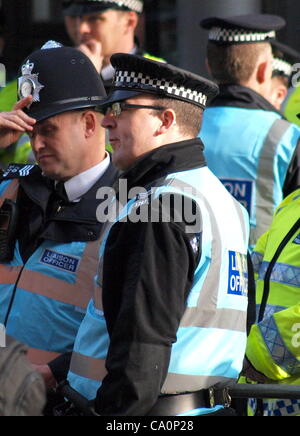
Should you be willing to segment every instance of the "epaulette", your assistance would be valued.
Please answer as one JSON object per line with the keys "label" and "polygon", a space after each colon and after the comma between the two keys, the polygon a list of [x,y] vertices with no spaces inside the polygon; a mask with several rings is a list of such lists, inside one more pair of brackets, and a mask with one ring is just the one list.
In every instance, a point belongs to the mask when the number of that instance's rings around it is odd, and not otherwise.
{"label": "epaulette", "polygon": [[0,180],[6,180],[15,179],[23,177],[26,177],[37,171],[40,171],[38,165],[20,164],[9,164],[7,168],[5,170],[1,170],[0,173]]}

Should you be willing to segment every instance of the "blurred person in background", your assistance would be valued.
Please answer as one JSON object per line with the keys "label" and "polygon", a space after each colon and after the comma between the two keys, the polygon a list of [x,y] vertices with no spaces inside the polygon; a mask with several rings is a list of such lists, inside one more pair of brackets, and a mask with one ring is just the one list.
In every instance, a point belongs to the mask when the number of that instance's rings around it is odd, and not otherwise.
{"label": "blurred person in background", "polygon": [[283,116],[270,102],[272,86],[273,57],[271,43],[276,38],[276,31],[284,26],[285,22],[281,17],[264,14],[255,14],[223,18],[213,17],[202,20],[201,24],[203,28],[209,30],[207,53],[207,61],[211,74],[220,87],[220,93],[204,114],[203,126],[200,137],[206,145],[206,155],[209,168],[217,175],[230,192],[247,208],[250,216],[250,251],[258,239],[270,226],[274,210],[286,195],[291,192],[298,186],[300,179],[299,165],[293,159],[300,142],[300,128],[286,121]]}
{"label": "blurred person in background", "polygon": [[63,2],[63,12],[66,29],[75,46],[84,52],[94,64],[97,70],[101,75],[106,91],[109,92],[113,80],[114,70],[110,62],[110,58],[113,54],[118,53],[137,54],[155,60],[163,60],[147,53],[141,48],[135,34],[143,8],[143,0],[71,0]]}

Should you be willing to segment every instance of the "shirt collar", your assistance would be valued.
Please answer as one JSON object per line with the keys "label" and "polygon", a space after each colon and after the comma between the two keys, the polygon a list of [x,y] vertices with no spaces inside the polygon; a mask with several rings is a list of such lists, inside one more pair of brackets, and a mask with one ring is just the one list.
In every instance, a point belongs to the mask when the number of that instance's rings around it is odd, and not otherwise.
{"label": "shirt collar", "polygon": [[79,202],[82,196],[88,192],[100,177],[102,177],[105,172],[108,168],[110,164],[110,156],[107,152],[105,159],[95,166],[77,175],[70,179],[65,182],[65,188],[68,198],[70,202]]}

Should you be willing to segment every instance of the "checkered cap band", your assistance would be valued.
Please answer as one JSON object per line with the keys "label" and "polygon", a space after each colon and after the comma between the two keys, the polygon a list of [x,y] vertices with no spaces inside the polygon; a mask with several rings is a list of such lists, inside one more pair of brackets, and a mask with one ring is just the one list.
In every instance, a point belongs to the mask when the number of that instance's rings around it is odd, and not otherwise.
{"label": "checkered cap band", "polygon": [[268,39],[274,39],[276,35],[275,31],[263,32],[256,32],[250,31],[246,29],[229,29],[218,27],[213,27],[210,31],[208,37],[210,41],[226,42],[230,43],[253,42],[262,42]]}
{"label": "checkered cap band", "polygon": [[182,99],[187,100],[202,106],[205,107],[207,102],[208,97],[202,93],[182,86],[178,87],[175,83],[165,80],[161,79],[155,79],[141,73],[136,72],[122,71],[118,70],[116,73],[114,81],[114,86],[117,87],[136,88],[144,90],[155,91],[159,90],[164,92],[166,94],[173,96],[181,97]]}
{"label": "checkered cap band", "polygon": [[93,2],[112,3],[113,3],[120,7],[126,7],[129,9],[138,13],[142,13],[143,11],[143,2],[140,0],[90,0],[88,1]]}
{"label": "checkered cap band", "polygon": [[287,62],[283,60],[278,58],[274,58],[272,62],[272,67],[273,71],[278,71],[288,77],[292,74],[293,69],[292,65]]}

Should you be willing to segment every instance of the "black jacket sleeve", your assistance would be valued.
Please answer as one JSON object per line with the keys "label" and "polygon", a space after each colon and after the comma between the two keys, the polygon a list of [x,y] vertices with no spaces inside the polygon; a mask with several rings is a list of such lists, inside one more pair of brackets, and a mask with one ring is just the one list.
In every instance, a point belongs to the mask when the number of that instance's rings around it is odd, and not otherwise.
{"label": "black jacket sleeve", "polygon": [[97,395],[96,402],[96,411],[102,415],[120,415],[143,416],[152,408],[158,398],[168,370],[172,345],[176,340],[176,334],[185,308],[186,298],[192,285],[196,256],[189,237],[181,225],[173,222],[157,223],[145,223],[119,222],[113,226],[107,241],[104,260],[103,289],[103,297],[104,311],[111,341],[106,363],[108,372]]}

